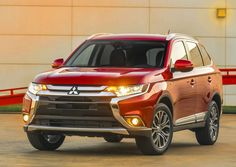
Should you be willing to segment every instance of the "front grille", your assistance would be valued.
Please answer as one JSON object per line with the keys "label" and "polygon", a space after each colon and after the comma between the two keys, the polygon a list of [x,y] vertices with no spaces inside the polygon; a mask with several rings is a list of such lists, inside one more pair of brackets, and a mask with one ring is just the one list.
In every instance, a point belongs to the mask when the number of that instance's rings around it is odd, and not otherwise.
{"label": "front grille", "polygon": [[49,96],[45,97],[40,97],[39,104],[37,110],[37,115],[46,115],[67,116],[92,116],[96,117],[99,116],[111,116],[113,115],[109,103],[111,99],[110,97],[78,97],[74,96],[62,97]]}
{"label": "front grille", "polygon": [[97,97],[65,96],[41,96],[40,95],[35,117],[32,123],[34,124],[41,125],[54,126],[61,127],[65,127],[98,128],[122,127],[120,123],[114,119],[110,105],[111,97]]}

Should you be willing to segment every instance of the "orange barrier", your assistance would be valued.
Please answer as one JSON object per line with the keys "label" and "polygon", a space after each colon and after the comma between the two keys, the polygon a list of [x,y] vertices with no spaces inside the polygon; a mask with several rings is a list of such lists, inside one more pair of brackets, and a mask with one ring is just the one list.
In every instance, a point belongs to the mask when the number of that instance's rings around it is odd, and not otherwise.
{"label": "orange barrier", "polygon": [[220,70],[222,74],[223,84],[224,85],[236,85],[236,68],[221,68]]}
{"label": "orange barrier", "polygon": [[23,97],[26,91],[27,87],[19,87],[21,88],[6,89],[0,90],[0,106],[3,106],[15,104],[21,104],[23,100]]}

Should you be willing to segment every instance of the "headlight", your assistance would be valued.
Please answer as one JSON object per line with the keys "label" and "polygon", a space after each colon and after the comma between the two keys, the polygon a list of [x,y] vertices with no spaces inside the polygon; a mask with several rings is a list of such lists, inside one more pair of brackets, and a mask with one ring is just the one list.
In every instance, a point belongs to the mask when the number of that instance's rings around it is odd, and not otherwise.
{"label": "headlight", "polygon": [[28,88],[28,91],[33,94],[37,94],[39,91],[47,90],[47,86],[43,84],[39,84],[31,83]]}
{"label": "headlight", "polygon": [[107,88],[106,87],[106,91],[114,93],[118,96],[124,96],[136,94],[144,92],[148,89],[148,85],[147,84],[143,84],[141,85],[137,85],[121,86],[111,86]]}

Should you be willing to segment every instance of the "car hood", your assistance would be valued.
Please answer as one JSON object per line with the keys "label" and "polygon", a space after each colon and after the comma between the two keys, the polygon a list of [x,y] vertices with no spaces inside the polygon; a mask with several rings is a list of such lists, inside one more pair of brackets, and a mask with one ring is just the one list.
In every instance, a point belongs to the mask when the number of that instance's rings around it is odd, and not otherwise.
{"label": "car hood", "polygon": [[63,67],[58,69],[39,74],[40,75],[36,76],[33,82],[38,83],[44,84],[61,85],[103,85],[111,86],[124,85],[141,84],[144,83],[157,82],[163,79],[162,75],[163,69],[151,68],[95,68],[91,68],[69,67]]}

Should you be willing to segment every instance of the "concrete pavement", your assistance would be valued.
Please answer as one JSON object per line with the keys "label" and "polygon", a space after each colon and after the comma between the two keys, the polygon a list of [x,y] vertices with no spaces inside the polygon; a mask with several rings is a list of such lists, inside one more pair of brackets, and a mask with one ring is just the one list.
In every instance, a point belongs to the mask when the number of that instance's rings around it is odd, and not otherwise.
{"label": "concrete pavement", "polygon": [[19,114],[0,114],[0,167],[12,166],[27,167],[50,166],[60,166],[69,167],[80,166],[78,167],[87,166],[126,166],[139,167],[146,166],[150,167],[152,166],[159,167],[157,166],[166,167],[203,167],[205,166],[210,167],[236,167],[236,115],[223,115],[221,122],[220,136],[217,143],[212,146],[202,146],[198,145],[195,139],[194,133],[187,131],[175,132],[172,144],[168,151],[162,156],[145,156],[141,154],[137,148],[133,139],[126,139],[117,144],[107,143],[101,138],[75,137],[67,137],[65,142],[59,150],[53,152],[43,151],[38,151],[31,147],[22,128],[23,123]]}

